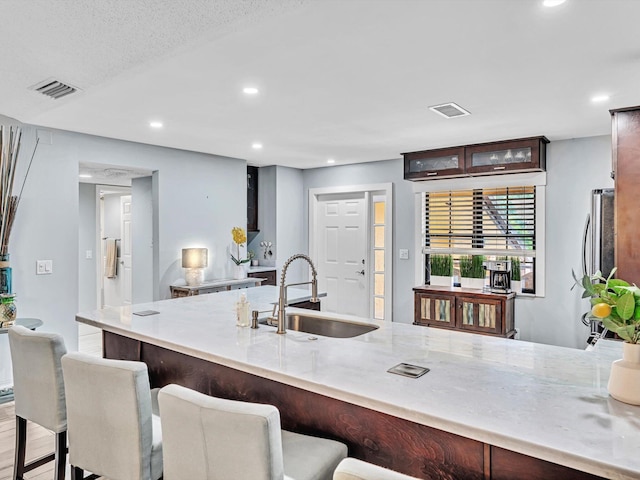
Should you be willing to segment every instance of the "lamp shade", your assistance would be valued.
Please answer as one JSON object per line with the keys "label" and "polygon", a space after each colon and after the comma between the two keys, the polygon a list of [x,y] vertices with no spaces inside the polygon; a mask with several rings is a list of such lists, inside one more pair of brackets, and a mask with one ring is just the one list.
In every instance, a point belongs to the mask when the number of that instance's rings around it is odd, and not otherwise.
{"label": "lamp shade", "polygon": [[187,248],[182,250],[182,268],[203,268],[207,267],[208,263],[208,250],[205,248]]}

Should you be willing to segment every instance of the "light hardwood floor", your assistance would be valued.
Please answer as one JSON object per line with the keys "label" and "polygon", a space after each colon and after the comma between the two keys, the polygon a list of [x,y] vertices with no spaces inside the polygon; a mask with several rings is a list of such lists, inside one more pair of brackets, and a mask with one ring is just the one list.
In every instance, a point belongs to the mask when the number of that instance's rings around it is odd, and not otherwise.
{"label": "light hardwood floor", "polygon": [[[0,405],[0,480],[7,480],[12,479],[15,447],[15,414],[14,401]],[[27,461],[34,459],[54,451],[55,445],[55,434],[35,424],[28,422],[27,445],[26,451]],[[102,344],[100,330],[89,326],[79,324],[79,351],[92,355],[101,356]],[[25,479],[42,480],[52,480],[54,475],[54,463],[50,463],[33,470],[25,475]],[[71,479],[68,464],[66,478]]]}

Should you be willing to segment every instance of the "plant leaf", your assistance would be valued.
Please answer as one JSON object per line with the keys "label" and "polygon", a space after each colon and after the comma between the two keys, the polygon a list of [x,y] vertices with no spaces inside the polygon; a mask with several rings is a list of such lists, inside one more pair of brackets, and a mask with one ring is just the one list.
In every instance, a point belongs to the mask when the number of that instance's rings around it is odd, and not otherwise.
{"label": "plant leaf", "polygon": [[609,330],[615,333],[625,340],[632,341],[625,326],[617,324],[611,317],[607,317],[602,319],[603,325]]}
{"label": "plant leaf", "polygon": [[634,315],[635,307],[635,299],[633,293],[628,292],[621,295],[618,299],[616,303],[616,310],[621,319],[626,320],[630,319]]}
{"label": "plant leaf", "polygon": [[629,286],[631,285],[627,282],[623,280],[619,279],[610,279],[608,283],[608,284],[610,288],[624,286]]}

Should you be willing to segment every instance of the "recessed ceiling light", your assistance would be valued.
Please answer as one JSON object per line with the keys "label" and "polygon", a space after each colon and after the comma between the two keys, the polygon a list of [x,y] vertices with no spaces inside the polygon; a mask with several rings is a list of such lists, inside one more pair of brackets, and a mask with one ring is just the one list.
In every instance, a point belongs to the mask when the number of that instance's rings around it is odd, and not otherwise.
{"label": "recessed ceiling light", "polygon": [[335,160],[333,159],[328,159],[327,162],[329,164],[334,164],[335,162]]}
{"label": "recessed ceiling light", "polygon": [[542,4],[546,7],[553,7],[558,6],[564,3],[565,3],[566,0],[544,0]]}
{"label": "recessed ceiling light", "polygon": [[263,148],[263,145],[261,143],[255,142],[252,144],[252,148],[258,150]]}
{"label": "recessed ceiling light", "polygon": [[163,127],[163,123],[158,121],[153,121],[149,123],[149,125],[151,128],[155,128],[158,129]]}
{"label": "recessed ceiling light", "polygon": [[245,93],[247,95],[255,95],[259,93],[259,92],[258,88],[254,87],[247,87],[243,88],[243,93]]}
{"label": "recessed ceiling light", "polygon": [[82,178],[92,178],[92,175],[88,174],[79,174],[79,177]]}
{"label": "recessed ceiling light", "polygon": [[592,102],[597,103],[601,103],[609,100],[611,98],[607,95],[603,95],[605,94],[601,95],[597,95],[592,97],[591,100]]}

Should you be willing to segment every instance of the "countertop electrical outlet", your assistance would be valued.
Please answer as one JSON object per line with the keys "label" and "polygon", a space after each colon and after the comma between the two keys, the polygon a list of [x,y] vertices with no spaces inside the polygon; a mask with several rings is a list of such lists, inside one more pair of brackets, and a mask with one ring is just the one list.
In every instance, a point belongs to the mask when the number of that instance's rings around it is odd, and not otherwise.
{"label": "countertop electrical outlet", "polygon": [[409,259],[409,250],[407,249],[400,249],[399,252],[399,258],[402,259]]}

